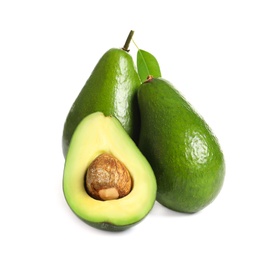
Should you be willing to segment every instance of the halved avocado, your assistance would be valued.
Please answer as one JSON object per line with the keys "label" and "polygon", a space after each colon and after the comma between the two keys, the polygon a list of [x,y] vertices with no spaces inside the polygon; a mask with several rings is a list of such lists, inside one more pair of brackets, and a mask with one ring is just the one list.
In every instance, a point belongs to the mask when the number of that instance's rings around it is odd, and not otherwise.
{"label": "halved avocado", "polygon": [[[149,213],[153,206],[155,201],[157,188],[156,181],[152,168],[146,159],[115,117],[107,116],[100,112],[96,112],[89,115],[82,120],[76,129],[72,137],[65,163],[63,181],[63,189],[66,200],[73,212],[80,218],[90,225],[103,230],[117,231],[127,229],[142,220]],[[99,155],[106,154],[114,158],[127,169],[131,178],[131,189],[128,194],[122,197],[104,200],[94,198],[87,189],[85,183],[87,175],[88,169]]]}

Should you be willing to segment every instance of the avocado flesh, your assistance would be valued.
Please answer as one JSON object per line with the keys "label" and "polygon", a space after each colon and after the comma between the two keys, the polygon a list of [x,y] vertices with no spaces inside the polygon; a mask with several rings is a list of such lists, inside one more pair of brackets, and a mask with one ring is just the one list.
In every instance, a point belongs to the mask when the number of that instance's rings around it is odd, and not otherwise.
{"label": "avocado flesh", "polygon": [[[156,182],[154,174],[150,165],[132,140],[125,131],[118,120],[113,117],[106,117],[100,112],[96,112],[83,119],[76,129],[72,138],[65,163],[63,181],[63,190],[67,203],[77,216],[89,224],[100,229],[113,230],[123,230],[134,225],[144,218],[149,212],[154,204],[156,196]],[[123,198],[105,201],[94,199],[87,193],[84,187],[84,177],[87,169],[92,161],[99,155],[104,153],[111,154],[124,164],[130,173],[133,181],[133,187],[130,193]]]}
{"label": "avocado flesh", "polygon": [[217,140],[206,123],[201,117],[171,84],[167,81],[161,78],[152,79],[147,81],[140,86],[138,93],[138,98],[141,116],[141,129],[139,141],[139,147],[150,163],[154,171],[157,181],[158,188],[157,193],[157,201],[163,205],[173,210],[182,212],[193,213],[202,209],[212,202],[216,197],[221,189],[224,180],[225,172],[225,166],[224,157]]}
{"label": "avocado flesh", "polygon": [[137,98],[136,92],[140,84],[140,80],[135,68],[131,55],[121,49],[114,48],[107,51],[99,60],[87,81],[74,102],[68,114],[64,125],[62,143],[64,156],[66,156],[71,138],[77,126],[84,117],[90,114],[98,111],[102,112],[107,116],[111,115],[116,117],[133,140],[137,142],[139,134],[139,116]]}

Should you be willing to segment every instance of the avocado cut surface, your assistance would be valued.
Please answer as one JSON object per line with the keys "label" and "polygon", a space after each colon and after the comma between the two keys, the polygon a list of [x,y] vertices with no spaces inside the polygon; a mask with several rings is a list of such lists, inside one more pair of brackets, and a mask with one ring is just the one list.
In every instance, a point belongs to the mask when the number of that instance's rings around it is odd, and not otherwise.
{"label": "avocado cut surface", "polygon": [[102,112],[107,116],[115,116],[120,122],[126,131],[135,142],[137,142],[139,133],[139,116],[137,98],[136,92],[140,84],[140,80],[138,75],[131,55],[121,49],[114,48],[107,51],[99,60],[87,81],[74,102],[68,114],[64,125],[62,143],[64,156],[66,156],[71,138],[77,126],[84,117],[90,114],[98,111]]}
{"label": "avocado cut surface", "polygon": [[213,134],[209,127],[203,119],[192,107],[178,91],[167,81],[161,78],[152,78],[141,85],[138,91],[138,98],[141,116],[141,128],[139,142],[139,147],[150,163],[154,171],[157,181],[158,188],[157,193],[157,201],[163,205],[173,210],[190,213],[196,212],[204,208],[214,200],[220,191],[223,184],[225,173],[225,166],[224,157],[217,139]]}
{"label": "avocado cut surface", "polygon": [[[115,117],[106,116],[101,112],[96,112],[89,115],[82,120],[76,129],[70,143],[65,163],[63,179],[63,190],[67,203],[77,216],[92,226],[102,229],[113,230],[122,230],[132,226],[140,221],[149,213],[155,202],[157,186],[155,176],[149,163]],[[122,198],[106,200],[105,201],[93,198],[86,190],[84,183],[85,177],[87,170],[91,164],[98,156],[104,154],[108,154],[120,161],[126,167],[132,179],[132,188],[130,192]]]}

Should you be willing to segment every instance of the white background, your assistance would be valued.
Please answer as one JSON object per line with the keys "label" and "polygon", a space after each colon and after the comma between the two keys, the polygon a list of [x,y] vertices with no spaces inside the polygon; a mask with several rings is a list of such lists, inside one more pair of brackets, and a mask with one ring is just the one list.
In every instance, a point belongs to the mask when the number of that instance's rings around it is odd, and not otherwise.
{"label": "white background", "polygon": [[[256,140],[257,36],[257,8],[255,2],[247,0],[239,1],[163,1],[120,1],[116,0],[72,1],[0,1],[0,117],[1,123],[0,162],[0,238],[1,242],[0,259],[115,259],[194,259],[257,259],[256,244],[257,220],[256,155]],[[113,47],[122,47],[131,28],[135,31],[134,40],[139,47],[153,53],[160,63],[163,77],[172,82],[209,124],[219,140],[225,155],[227,168],[225,181],[222,191],[213,203],[197,214],[189,215],[173,212],[157,204],[143,222],[123,233],[111,233],[97,230],[83,223],[68,208],[62,193],[62,178],[64,162],[61,146],[63,124],[71,105],[97,62],[104,52]],[[131,43],[131,56],[135,55],[136,47]]]}

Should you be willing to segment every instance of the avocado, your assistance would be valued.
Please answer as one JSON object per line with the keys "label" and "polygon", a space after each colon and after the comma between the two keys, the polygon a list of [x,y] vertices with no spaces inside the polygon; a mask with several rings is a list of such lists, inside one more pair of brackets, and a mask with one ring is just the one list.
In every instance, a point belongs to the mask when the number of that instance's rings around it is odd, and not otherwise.
{"label": "avocado", "polygon": [[204,208],[214,200],[222,188],[225,174],[225,165],[224,156],[217,139],[212,132],[210,128],[204,120],[193,108],[172,84],[163,78],[156,78],[150,77],[139,87],[138,94],[138,99],[141,117],[141,128],[138,146],[153,168],[157,182],[157,201],[168,208],[179,212],[192,213],[196,212]]}
{"label": "avocado", "polygon": [[73,212],[81,219],[90,225],[99,229],[113,231],[121,231],[133,226],[145,218],[152,208],[154,204],[156,197],[157,186],[155,176],[151,167],[134,142],[130,137],[116,118],[112,116],[106,116],[101,112],[96,112],[89,115],[82,120],[77,127],[72,137],[65,162],[63,178],[63,191],[67,202]]}
{"label": "avocado", "polygon": [[84,86],[75,100],[66,118],[63,130],[62,144],[64,157],[66,156],[70,141],[75,129],[79,123],[85,116],[98,111],[102,112],[107,116],[111,115],[116,117],[133,140],[137,143],[139,134],[139,112],[136,92],[141,82],[137,72],[132,58],[128,51],[128,40],[130,40],[133,34],[130,33],[123,49],[113,48],[109,50],[101,57]]}

